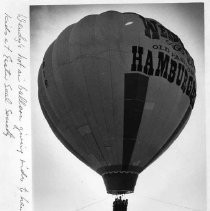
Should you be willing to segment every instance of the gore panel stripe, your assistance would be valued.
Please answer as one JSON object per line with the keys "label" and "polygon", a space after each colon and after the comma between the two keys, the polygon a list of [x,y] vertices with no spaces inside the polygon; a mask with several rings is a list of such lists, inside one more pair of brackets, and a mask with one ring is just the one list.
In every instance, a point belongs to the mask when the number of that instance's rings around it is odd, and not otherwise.
{"label": "gore panel stripe", "polygon": [[137,73],[126,73],[125,75],[124,86],[124,120],[123,141],[123,151],[122,166],[122,170],[127,170],[129,165],[136,141],[137,136],[142,116],[145,102],[148,84],[148,77],[144,75]]}
{"label": "gore panel stripe", "polygon": [[186,111],[182,119],[178,125],[177,127],[169,138],[166,142],[155,155],[156,156],[153,156],[149,163],[144,167],[142,168],[144,169],[148,166],[154,161],[162,154],[163,154],[174,141],[176,137],[181,131],[183,127],[184,127],[188,120],[190,116],[192,110],[191,106],[189,106]]}

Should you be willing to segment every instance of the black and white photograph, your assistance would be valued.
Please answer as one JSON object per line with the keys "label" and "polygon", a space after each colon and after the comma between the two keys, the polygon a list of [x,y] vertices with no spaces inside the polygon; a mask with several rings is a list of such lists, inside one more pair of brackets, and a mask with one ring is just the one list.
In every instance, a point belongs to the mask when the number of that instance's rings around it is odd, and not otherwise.
{"label": "black and white photograph", "polygon": [[5,141],[0,146],[3,150],[0,169],[3,173],[0,177],[5,192],[1,190],[0,210],[5,211],[98,211],[208,211],[208,174],[207,125],[209,118],[207,109],[209,88],[205,35],[206,31],[206,2],[124,2],[102,3],[92,2],[78,3],[74,2],[38,3],[32,2],[24,4],[24,12],[16,8],[19,4],[14,4],[15,15],[12,7],[7,11],[2,8],[2,55],[1,64],[2,68],[1,83],[2,88],[1,101],[1,139]]}

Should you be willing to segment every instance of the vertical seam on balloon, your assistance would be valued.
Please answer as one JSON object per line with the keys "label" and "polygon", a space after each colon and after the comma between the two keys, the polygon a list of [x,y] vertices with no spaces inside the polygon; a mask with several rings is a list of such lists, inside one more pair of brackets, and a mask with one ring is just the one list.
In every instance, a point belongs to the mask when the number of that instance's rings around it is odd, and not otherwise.
{"label": "vertical seam on balloon", "polygon": [[[87,148],[88,153],[89,152],[91,152],[91,148],[88,146],[87,145],[85,142],[87,141],[85,137],[81,136],[81,138],[83,141],[82,145],[84,149],[85,153]],[[93,131],[91,127],[91,125],[86,113],[84,110],[85,109],[80,109],[80,110],[85,118],[85,119],[91,130],[92,131]],[[91,133],[92,135],[95,142],[95,138],[93,132]],[[103,156],[99,156],[103,159],[105,158]],[[98,158],[96,158],[99,163],[100,163],[100,159],[99,161]],[[69,35],[69,39],[70,41],[70,37]],[[101,152],[98,154],[102,154]],[[75,58],[74,62],[76,60]],[[80,53],[81,55],[81,50]],[[80,59],[79,57],[78,59]],[[84,75],[83,76],[84,78]],[[89,158],[88,159],[89,161]]]}
{"label": "vertical seam on balloon", "polygon": [[[104,157],[102,152],[100,148],[100,145],[99,145],[95,136],[92,129],[91,125],[87,116],[85,112],[84,114],[87,120],[88,125],[89,125],[91,131],[92,131],[91,135],[92,134],[94,141],[96,144],[97,148],[98,148],[101,155],[101,158],[103,158],[105,162],[106,163],[107,163],[105,157]],[[91,150],[88,145],[88,148],[91,152]],[[99,164],[100,162],[101,161],[96,158],[98,160]]]}
{"label": "vertical seam on balloon", "polygon": [[[83,148],[82,151],[86,152],[85,151],[85,147],[87,147],[83,144],[85,144],[85,138],[81,136],[80,137],[82,142],[83,140],[83,142],[79,144],[82,144]],[[83,109],[81,110],[84,116],[86,116],[85,112]],[[87,116],[86,118],[86,122],[89,123]],[[75,124],[74,126],[73,124],[73,128],[76,130]],[[59,94],[61,97],[63,99],[62,95]],[[65,105],[65,107],[68,112],[68,109],[66,107]],[[71,33],[70,31],[69,35],[69,37]],[[58,90],[59,90],[59,89],[58,88]],[[71,104],[70,105],[71,107]],[[89,159],[88,158],[88,160],[89,160]],[[100,161],[99,160],[99,162],[100,162]]]}
{"label": "vertical seam on balloon", "polygon": [[144,169],[157,159],[165,150],[165,147],[167,150],[167,145],[169,148],[170,144],[171,144],[176,140],[173,138],[177,131],[178,132],[179,132],[178,128],[179,128],[181,124],[182,126],[186,125],[187,121],[189,120],[190,114],[192,110],[190,104],[185,111],[182,117],[180,122],[179,122],[177,126],[171,134],[167,140],[158,151],[149,161],[143,168]]}
{"label": "vertical seam on balloon", "polygon": [[[58,89],[57,95],[59,96],[63,103],[66,113],[68,113],[68,110],[65,104],[64,98],[60,93],[60,87],[59,89],[55,79],[56,78],[54,74],[53,67],[52,65],[52,79],[53,77],[54,84],[56,88],[57,91]],[[52,50],[51,59],[52,60],[53,60],[52,55],[53,57],[53,52]],[[53,49],[55,44],[56,44],[56,40],[53,44]]]}
{"label": "vertical seam on balloon", "polygon": [[[171,109],[170,114],[167,119],[166,122],[164,122],[163,126],[162,124],[163,127],[161,128],[165,129],[166,128],[168,124],[165,123],[171,120],[170,119],[173,115],[176,110],[176,107],[174,106],[172,110]],[[177,89],[177,91],[175,95],[176,101],[175,100],[175,105],[176,105],[178,104],[176,104],[178,100],[179,102],[179,98],[177,96],[180,94],[178,93],[182,91],[179,89]],[[171,83],[169,83],[169,86],[171,86]]]}
{"label": "vertical seam on balloon", "polygon": [[[113,125],[116,126],[115,115],[114,103],[113,90],[114,86],[113,85],[112,70],[111,57],[111,53],[110,44],[108,47],[108,59],[109,69],[111,84],[111,91],[112,107],[112,115]],[[118,151],[118,149],[115,155],[113,155],[114,161],[120,162],[120,153]],[[115,146],[119,146],[119,140],[117,140],[117,133],[115,129],[114,131],[114,136]],[[112,152],[113,154],[113,150],[112,148]],[[117,157],[116,155],[117,153]]]}
{"label": "vertical seam on balloon", "polygon": [[[166,128],[168,124],[164,123],[167,122],[168,122],[169,118],[172,114],[171,113],[173,112],[170,112],[170,114],[168,118],[167,119],[163,124],[159,125],[158,126],[156,129],[156,130],[152,130],[151,134],[150,132],[150,137],[155,137],[155,131],[157,132],[159,129],[157,128],[161,126],[161,130],[162,129],[164,128],[165,130],[165,126]],[[161,116],[162,119],[162,114],[166,113],[165,112],[165,109],[164,111],[163,106],[160,106],[161,110],[159,110],[158,115]],[[168,89],[171,84],[168,82],[166,90],[167,89]],[[163,101],[162,103],[161,101],[162,105],[164,105]],[[149,137],[148,140],[151,140]],[[173,111],[175,109],[174,107]],[[152,144],[151,141],[150,144]],[[161,93],[160,91],[159,93]],[[177,93],[176,94],[177,96]]]}
{"label": "vertical seam on balloon", "polygon": [[[88,102],[89,100],[90,107],[92,114],[94,117],[96,124],[97,122],[95,115],[93,111],[92,104],[90,99],[90,95],[88,90],[87,81],[86,77],[83,70],[83,63],[79,63],[82,65],[81,71],[84,78],[85,83],[88,97]],[[101,154],[101,156],[104,160],[107,165],[108,165],[108,164],[104,156],[99,144],[98,143],[96,138],[95,137],[94,133],[92,133],[93,137],[94,137],[94,141],[95,141],[97,148],[98,146],[99,151]],[[79,42],[79,46],[80,56],[81,54],[81,47],[80,43],[82,42]],[[89,124],[92,131],[93,131],[90,124]],[[80,23],[82,22],[78,22],[78,26]],[[87,121],[89,122],[88,118]],[[101,132],[100,135],[101,137]],[[80,40],[80,37],[79,38]]]}
{"label": "vertical seam on balloon", "polygon": [[[160,83],[158,83],[158,87],[155,91],[158,93],[162,93],[160,91],[161,87]],[[151,138],[154,131],[153,129],[152,132],[151,130],[148,137],[147,135],[147,139],[150,140],[150,136]],[[148,85],[148,92],[146,97],[146,101],[147,103],[147,99],[149,95],[149,91],[151,86],[150,87],[150,82]],[[151,121],[151,120],[153,117],[153,115],[155,110],[155,108],[152,112],[148,121],[152,122]],[[155,76],[151,76],[148,78],[153,77]],[[157,104],[156,102],[155,104]],[[162,107],[161,105],[160,107]],[[163,103],[162,104],[163,106]],[[143,119],[143,116],[142,117]]]}
{"label": "vertical seam on balloon", "polygon": [[[106,120],[105,115],[103,100],[103,96],[102,98],[103,95],[100,84],[99,83],[100,79],[99,75],[99,71],[97,71],[97,80],[98,78],[97,83],[97,87],[99,90],[100,94],[99,96],[100,106],[102,109],[103,116],[103,120],[105,125],[106,133],[107,135],[106,136],[109,140],[109,134]],[[94,42],[96,39],[95,31],[96,21],[96,16],[95,19],[93,20],[95,20],[93,28],[94,34],[93,32],[94,36]],[[109,163],[111,161],[110,158],[110,154],[108,154],[108,159]],[[95,69],[95,59],[93,59],[93,66]],[[108,141],[107,139],[106,142]],[[104,148],[104,145],[103,146]]]}
{"label": "vertical seam on balloon", "polygon": [[[113,125],[115,125],[116,124],[114,116],[114,112],[113,97],[113,82],[112,78],[111,63],[111,59],[110,50],[110,46],[108,50],[109,56],[109,61],[108,59],[109,63],[108,61],[109,65],[109,69],[111,84],[111,90],[112,104],[112,113]],[[117,142],[117,136],[116,132],[114,132],[114,136]],[[117,153],[118,160],[117,158],[118,162],[120,160],[119,153]],[[117,144],[118,146],[118,143]]]}
{"label": "vertical seam on balloon", "polygon": [[[52,70],[53,79],[55,86],[58,91],[57,94],[60,98],[62,100],[66,113],[66,114],[71,115],[72,108],[71,110],[72,107],[70,102],[70,109],[66,107],[68,106],[65,105],[65,101],[63,96],[62,95],[61,93],[60,95],[60,90],[57,85],[54,74],[53,67]],[[72,130],[76,130],[74,131],[77,132],[76,129],[75,125],[73,124],[71,124],[70,127],[74,129]],[[81,151],[86,154],[85,145],[84,147],[82,143],[82,145],[83,147]],[[84,139],[81,135],[80,138],[81,141],[80,142],[84,140]],[[70,29],[69,32],[69,38],[71,33],[73,29],[73,27],[70,32]],[[75,145],[78,147],[79,147],[79,144],[76,143]],[[76,148],[74,147],[72,146],[72,148]],[[70,142],[69,145],[71,145]]]}
{"label": "vertical seam on balloon", "polygon": [[[42,98],[40,92],[39,90],[38,94],[40,102],[40,105],[44,115],[47,120],[49,120],[49,123],[50,127],[53,127],[53,131],[55,131],[56,129],[57,133],[56,133],[59,137],[60,135],[61,141],[63,144],[64,145],[71,151],[73,151],[75,155],[77,155],[80,160],[86,163],[90,166],[89,162],[86,161],[83,157],[83,156],[78,153],[77,152],[66,140],[65,138],[54,125],[54,122],[50,116],[47,111],[47,109],[45,109],[45,107],[42,102]],[[45,91],[43,88],[46,98],[47,101],[47,96]],[[48,102],[50,108],[50,104],[48,100]],[[51,107],[51,109],[53,113],[53,109]]]}
{"label": "vertical seam on balloon", "polygon": [[[90,154],[88,154],[90,151],[89,146],[88,148],[85,142],[86,140],[86,138],[81,135],[81,137],[80,135],[82,143],[79,143],[82,145],[83,149],[82,150],[88,155]],[[81,110],[84,117],[85,117],[85,120],[88,124],[88,120],[84,111],[84,110],[81,109],[80,112]],[[68,42],[70,42],[71,36],[72,29],[69,33],[69,37]],[[70,55],[70,50],[69,52],[69,57]],[[74,23],[73,25],[75,26]],[[76,130],[76,127],[75,128]]]}

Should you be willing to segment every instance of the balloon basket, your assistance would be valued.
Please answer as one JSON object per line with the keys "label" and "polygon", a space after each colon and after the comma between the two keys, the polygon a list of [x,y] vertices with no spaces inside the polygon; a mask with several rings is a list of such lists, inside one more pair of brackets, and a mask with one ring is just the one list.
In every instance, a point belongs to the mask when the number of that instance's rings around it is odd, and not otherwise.
{"label": "balloon basket", "polygon": [[121,195],[120,197],[116,197],[114,202],[113,203],[113,211],[127,211],[128,199],[122,199]]}

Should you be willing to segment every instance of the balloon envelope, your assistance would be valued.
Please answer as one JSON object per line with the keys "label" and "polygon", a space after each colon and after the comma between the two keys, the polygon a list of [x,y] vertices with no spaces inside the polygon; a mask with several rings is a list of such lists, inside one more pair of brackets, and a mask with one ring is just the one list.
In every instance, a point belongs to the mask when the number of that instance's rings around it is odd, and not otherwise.
{"label": "balloon envelope", "polygon": [[38,83],[39,87],[39,99],[42,110],[50,126],[57,137],[73,154],[103,177],[108,193],[117,194],[133,192],[138,174],[143,170],[170,146],[185,126],[193,108],[196,95],[196,88],[195,69],[193,60],[178,37],[173,33],[155,20],[146,18],[134,13],[121,13],[114,11],[109,11],[98,15],[92,15],[85,17],[78,22],[67,27],[49,47],[45,54],[39,73]]}

